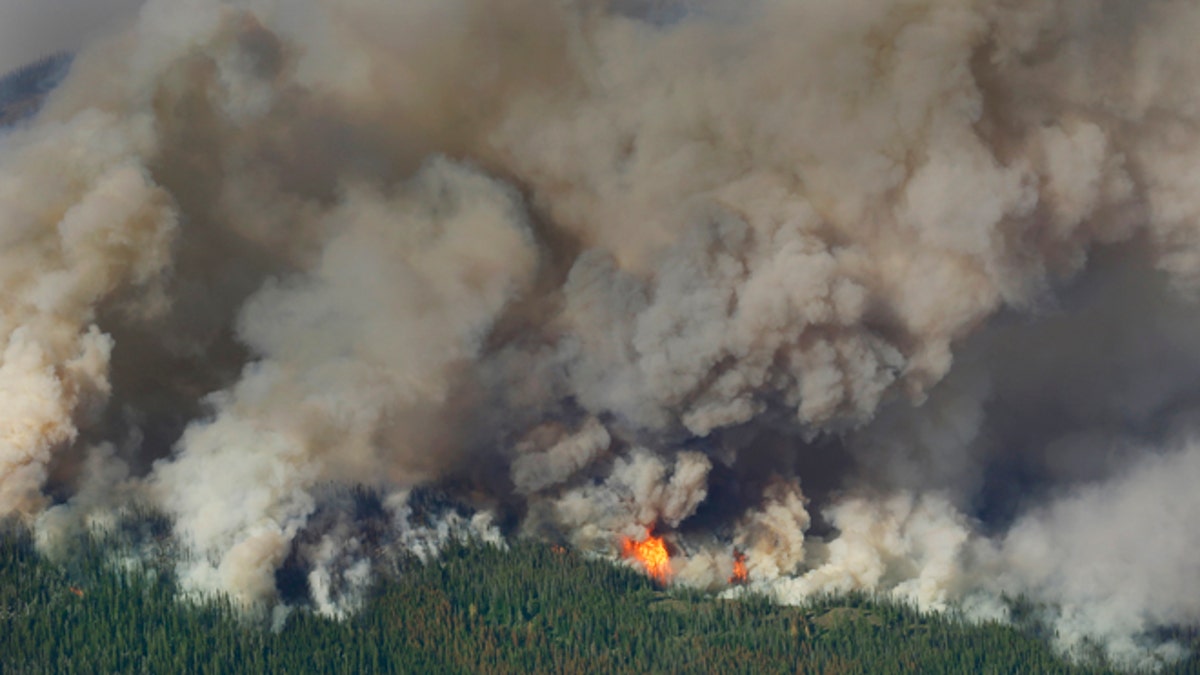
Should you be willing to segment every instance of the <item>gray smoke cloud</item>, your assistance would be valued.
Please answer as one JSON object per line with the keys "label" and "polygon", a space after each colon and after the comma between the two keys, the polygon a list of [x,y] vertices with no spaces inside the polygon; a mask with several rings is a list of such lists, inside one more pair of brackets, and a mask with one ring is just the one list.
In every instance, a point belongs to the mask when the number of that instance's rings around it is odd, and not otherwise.
{"label": "gray smoke cloud", "polygon": [[[1154,665],[1179,654],[1154,631],[1200,619],[1194,494],[1200,335],[1200,190],[1195,189],[1200,72],[1188,48],[1200,14],[1193,2],[871,1],[636,2],[431,0],[148,1],[122,29],[86,46],[36,119],[8,132],[0,156],[0,337],[0,513],[34,523],[46,548],[139,502],[167,513],[186,554],[179,567],[188,592],[227,592],[252,612],[302,601],[334,617],[356,608],[371,577],[400,551],[429,555],[454,535],[540,537],[615,558],[622,538],[656,531],[670,542],[674,583],[723,590],[743,553],[751,588],[792,603],[822,592],[862,590],[1002,618],[1004,593],[1046,602],[1063,650],[1082,653],[1093,640],[1123,664]],[[411,501],[431,488],[469,509],[425,512]],[[284,597],[279,570],[303,570],[304,598]],[[383,500],[367,513],[350,488],[364,485]]]}
{"label": "gray smoke cloud", "polygon": [[0,5],[0,74],[20,67],[38,58],[60,51],[75,51],[88,42],[118,29],[134,15],[144,0],[4,0]]}

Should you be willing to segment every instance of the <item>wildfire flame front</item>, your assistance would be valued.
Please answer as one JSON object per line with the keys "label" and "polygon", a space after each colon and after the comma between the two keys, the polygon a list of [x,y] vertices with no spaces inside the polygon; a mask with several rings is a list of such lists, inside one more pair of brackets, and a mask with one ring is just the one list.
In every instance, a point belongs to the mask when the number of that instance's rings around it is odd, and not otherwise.
{"label": "wildfire flame front", "polygon": [[644,539],[637,541],[629,537],[624,537],[622,541],[622,554],[624,558],[636,560],[650,576],[660,583],[665,584],[671,576],[670,557],[664,539],[659,536],[655,536],[648,529]]}
{"label": "wildfire flame front", "polygon": [[743,552],[735,549],[733,555],[733,572],[729,580],[729,584],[745,584],[748,580],[748,572],[746,564],[746,557]]}

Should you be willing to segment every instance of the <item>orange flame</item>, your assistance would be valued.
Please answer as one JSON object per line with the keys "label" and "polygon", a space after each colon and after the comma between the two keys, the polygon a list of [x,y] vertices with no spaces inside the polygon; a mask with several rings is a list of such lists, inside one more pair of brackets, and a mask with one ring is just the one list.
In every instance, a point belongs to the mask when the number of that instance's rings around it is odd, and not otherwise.
{"label": "orange flame", "polygon": [[729,584],[745,584],[748,580],[748,572],[746,564],[746,555],[740,551],[735,549],[733,553],[733,573],[729,580]]}
{"label": "orange flame", "polygon": [[639,542],[627,536],[622,539],[622,557],[631,558],[639,562],[649,575],[660,583],[665,584],[671,575],[670,558],[664,539],[660,537],[653,536],[650,530],[647,530],[645,538]]}

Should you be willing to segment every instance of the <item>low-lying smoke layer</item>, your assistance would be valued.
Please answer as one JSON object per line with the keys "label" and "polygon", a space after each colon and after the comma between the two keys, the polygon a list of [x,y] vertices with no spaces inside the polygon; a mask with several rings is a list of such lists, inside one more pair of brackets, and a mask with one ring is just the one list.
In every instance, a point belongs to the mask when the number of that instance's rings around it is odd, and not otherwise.
{"label": "low-lying smoke layer", "polygon": [[[789,603],[821,591],[864,590],[1001,617],[1004,593],[1049,603],[1064,648],[1100,640],[1113,658],[1147,665],[1176,651],[1149,638],[1158,627],[1200,622],[1200,541],[1195,537],[1200,316],[1191,300],[1200,286],[1200,67],[1191,54],[1200,8],[1190,1],[844,0],[666,3],[535,0],[149,1],[127,29],[84,50],[36,120],[10,131],[0,144],[0,513],[34,522],[48,545],[137,501],[165,511],[189,554],[179,567],[188,589],[228,592],[251,608],[305,600],[331,615],[352,610],[375,568],[400,550],[427,553],[452,531],[539,537],[616,557],[625,538],[665,536],[675,582],[721,589],[739,559],[749,586]],[[427,522],[415,520],[408,495],[432,486],[475,511]],[[363,485],[384,499],[368,509],[345,488]],[[281,569],[302,572],[301,593],[281,588]]]}

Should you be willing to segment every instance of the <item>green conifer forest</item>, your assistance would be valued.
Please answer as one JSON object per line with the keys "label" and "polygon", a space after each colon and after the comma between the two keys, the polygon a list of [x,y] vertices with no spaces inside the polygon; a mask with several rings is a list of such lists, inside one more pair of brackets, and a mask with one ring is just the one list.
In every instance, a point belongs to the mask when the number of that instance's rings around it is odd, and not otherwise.
{"label": "green conifer forest", "polygon": [[[819,600],[806,607],[779,607],[759,597],[732,601],[693,591],[660,588],[637,571],[536,542],[516,542],[507,550],[479,544],[453,544],[437,562],[405,561],[390,578],[379,581],[361,611],[340,622],[302,609],[291,613],[281,627],[247,617],[219,599],[199,603],[179,598],[168,566],[122,571],[112,564],[111,549],[87,542],[65,564],[41,558],[27,534],[11,530],[0,545],[0,673],[531,673],[913,673],[1110,673],[1103,664],[1070,664],[1057,656],[1043,637],[1010,625],[966,623],[950,614],[932,615],[858,596]],[[1193,657],[1162,672],[1200,672],[1200,661]]]}

